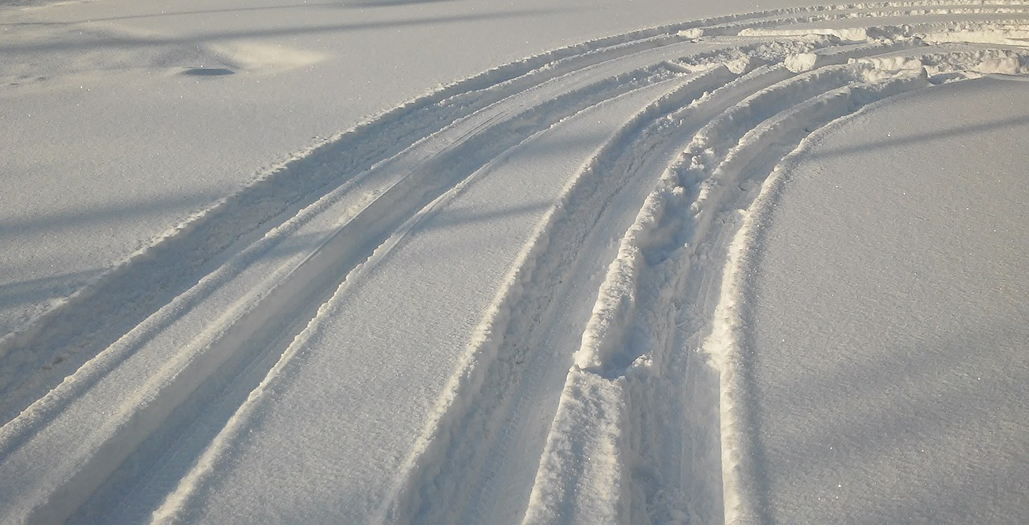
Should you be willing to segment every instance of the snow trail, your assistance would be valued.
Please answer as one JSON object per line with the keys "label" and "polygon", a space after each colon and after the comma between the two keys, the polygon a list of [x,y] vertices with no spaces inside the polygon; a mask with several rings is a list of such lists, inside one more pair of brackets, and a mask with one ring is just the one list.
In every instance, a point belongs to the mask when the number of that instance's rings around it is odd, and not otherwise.
{"label": "snow trail", "polygon": [[[691,508],[702,522],[722,521],[716,509],[696,510],[701,504],[724,500],[724,521],[749,523],[766,521],[758,497],[741,494],[758,475],[745,468],[748,436],[735,419],[736,394],[744,383],[725,356],[724,334],[733,328],[734,280],[741,280],[739,240],[722,250],[738,222],[729,211],[748,211],[755,184],[736,182],[740,174],[755,171],[748,179],[768,173],[772,165],[814,129],[878,99],[929,85],[926,66],[943,63],[965,75],[984,73],[997,62],[979,62],[993,52],[951,53],[941,60],[922,50],[907,51],[908,45],[876,44],[853,47],[839,54],[855,64],[785,81],[782,88],[762,90],[698,132],[698,145],[688,149],[680,170],[686,176],[655,191],[622,243],[618,258],[611,266],[564,391],[525,520],[529,522],[635,522],[661,518],[665,521],[691,518]],[[688,395],[681,387],[664,379],[703,377],[712,382],[712,375],[686,369],[691,357],[668,357],[665,351],[693,342],[709,330],[711,334],[701,346],[699,358],[707,357],[719,377],[721,417],[706,416],[690,420],[696,409],[667,403]],[[700,453],[697,466],[667,470],[668,459],[682,460],[682,452],[699,455],[682,430],[712,428],[721,428],[721,484],[698,484],[690,478],[712,478],[714,455]],[[695,309],[709,310],[703,297],[681,296],[683,283],[715,281],[724,276],[710,330],[697,326]],[[700,189],[686,211],[669,215],[677,223],[692,217],[678,234],[657,228],[674,203],[683,203],[691,187]],[[726,125],[761,122],[745,132],[738,145],[720,158],[718,145],[737,142]],[[860,58],[880,51],[910,53],[918,70],[895,61]],[[699,245],[705,258],[728,262],[727,266],[689,271]],[[765,121],[775,110],[760,110],[762,98],[785,108],[782,114]],[[819,54],[792,63],[805,63],[798,70],[817,68]],[[675,301],[687,308],[677,322],[666,314],[676,310]],[[1009,74],[1021,70],[1022,53],[1008,64]],[[863,70],[862,65],[900,68],[895,72]],[[724,224],[708,233],[716,216],[722,216]],[[746,219],[736,240],[745,239]],[[697,441],[710,449],[711,436]],[[786,139],[792,131],[801,132],[795,139]],[[652,416],[655,409],[671,412]],[[766,158],[754,167],[758,155]],[[823,64],[844,62],[836,58]]]}
{"label": "snow trail", "polygon": [[[743,411],[748,380],[739,370],[739,290],[755,216],[790,153],[818,128],[889,96],[991,74],[1027,75],[1027,3],[932,0],[792,8],[688,22],[595,40],[505,65],[424,96],[313,147],[158,240],[19,332],[0,338],[0,519],[9,522],[322,522],[762,522],[768,509],[747,482],[756,478]],[[455,263],[449,251],[464,244],[478,244],[473,257]],[[318,483],[305,493],[283,490],[300,479]]]}
{"label": "snow trail", "polygon": [[[609,259],[608,233],[594,226],[626,224],[641,199],[640,186],[626,188],[627,184],[650,176],[639,160],[648,158],[657,147],[671,154],[678,143],[669,137],[685,133],[672,124],[671,112],[732,77],[723,67],[696,76],[639,113],[610,138],[562,192],[559,205],[550,212],[535,235],[525,258],[516,264],[517,283],[501,291],[479,332],[499,336],[474,345],[473,359],[457,379],[471,377],[474,392],[464,396],[472,403],[455,404],[449,411],[459,415],[448,418],[454,430],[445,436],[449,443],[444,450],[419,460],[421,472],[438,475],[422,484],[421,505],[413,517],[435,521],[517,521],[521,515],[535,469],[524,461],[539,456],[545,431],[540,428],[553,418],[544,409],[553,408],[553,401],[535,405],[536,397],[552,397],[560,380],[552,366],[555,361],[568,362],[570,355],[560,355],[575,347],[575,331],[585,316],[581,311],[572,321],[566,311],[586,304],[599,276],[598,263]],[[492,430],[498,439],[484,441],[479,430]],[[511,501],[514,493],[520,500],[504,507],[496,500]],[[497,480],[510,489],[498,496]],[[451,478],[456,471],[466,475],[458,481]],[[529,421],[534,434],[523,430]],[[564,309],[556,310],[555,303],[560,302]],[[470,504],[455,509],[457,502]],[[521,483],[512,473],[520,472]],[[508,452],[517,447],[517,456]]]}

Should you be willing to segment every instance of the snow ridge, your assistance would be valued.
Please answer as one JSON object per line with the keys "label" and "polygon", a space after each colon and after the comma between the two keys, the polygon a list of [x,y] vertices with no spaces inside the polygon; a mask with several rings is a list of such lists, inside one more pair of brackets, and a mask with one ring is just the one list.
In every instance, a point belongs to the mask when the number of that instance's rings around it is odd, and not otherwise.
{"label": "snow ridge", "polygon": [[[472,189],[489,184],[487,175],[533,145],[560,137],[598,115],[614,129],[566,178],[524,239],[511,240],[519,248],[462,349],[453,351],[455,368],[445,382],[425,388],[434,404],[415,435],[391,438],[403,451],[390,470],[377,475],[378,502],[357,512],[359,520],[382,522],[763,522],[768,518],[751,484],[746,376],[740,373],[740,290],[750,242],[782,164],[814,130],[888,96],[990,74],[1029,74],[1025,2],[928,0],[793,8],[680,23],[587,42],[508,64],[425,95],[294,156],[238,193],[180,225],[17,333],[0,338],[0,521],[16,523],[101,519],[97,511],[124,510],[125,520],[163,522],[197,521],[195,504],[209,492],[212,475],[231,463],[245,432],[273,403],[285,375],[298,369],[317,334],[336,321],[337,308],[424,225]],[[905,18],[904,26],[876,25],[877,18]],[[33,469],[41,455],[56,461]]]}
{"label": "snow ridge", "polygon": [[[609,271],[567,381],[526,517],[526,522],[635,522],[644,520],[757,523],[765,521],[759,497],[749,493],[754,475],[748,465],[746,424],[741,421],[745,383],[732,366],[740,361],[733,338],[742,258],[753,223],[755,191],[776,180],[768,170],[814,130],[879,99],[928,86],[930,65],[942,64],[962,77],[987,73],[998,62],[1008,74],[1020,73],[1022,52],[1015,52],[1008,62],[982,59],[1006,51],[984,50],[933,55],[911,40],[904,42],[879,42],[784,57],[788,68],[799,75],[759,91],[721,114],[699,132],[679,163],[669,169],[624,238]],[[720,418],[708,414],[697,421],[696,399],[685,406],[668,403],[688,395],[673,378],[718,384]],[[718,456],[696,451],[697,438],[683,437],[679,422],[687,430],[720,429],[721,457],[720,483],[689,481],[693,478],[716,478],[710,465]],[[667,471],[668,453],[690,452],[696,465]],[[689,293],[693,284],[723,281],[714,307],[703,291]],[[912,62],[864,57],[899,52]],[[575,465],[588,461],[601,467],[595,475]],[[714,501],[723,502],[723,512],[702,507]],[[711,396],[715,389],[690,386],[694,398],[699,390]],[[724,268],[708,265],[709,260],[728,262]],[[691,347],[697,355],[674,357]],[[764,66],[751,74],[783,68]],[[721,381],[702,371],[709,367]],[[660,442],[673,437],[671,448]]]}
{"label": "snow ridge", "polygon": [[[638,162],[658,146],[666,148],[669,134],[681,133],[668,115],[732,76],[722,67],[686,79],[681,85],[651,104],[621,126],[566,187],[556,205],[548,213],[511,271],[510,277],[481,324],[465,365],[468,369],[455,376],[454,382],[469,382],[466,394],[449,405],[449,426],[431,426],[432,433],[451,428],[439,437],[450,445],[420,459],[422,475],[413,479],[421,481],[434,473],[438,475],[423,482],[422,498],[408,497],[421,505],[410,512],[409,517],[433,521],[458,521],[479,516],[480,505],[455,506],[479,492],[486,495],[478,500],[488,499],[494,489],[475,490],[479,483],[470,476],[493,465],[513,447],[509,427],[502,423],[531,410],[524,401],[535,393],[542,372],[526,373],[533,365],[518,367],[534,358],[525,355],[551,329],[544,326],[554,318],[543,315],[554,311],[554,289],[565,291],[577,281],[583,264],[600,233],[594,226],[610,224],[610,217],[626,213],[606,204],[619,202],[627,184],[640,176]],[[484,441],[477,431],[499,429],[500,436],[496,442]],[[446,488],[452,473],[459,470],[466,475],[452,488]],[[519,448],[527,449],[524,440],[518,442]],[[467,506],[467,517],[459,514]]]}

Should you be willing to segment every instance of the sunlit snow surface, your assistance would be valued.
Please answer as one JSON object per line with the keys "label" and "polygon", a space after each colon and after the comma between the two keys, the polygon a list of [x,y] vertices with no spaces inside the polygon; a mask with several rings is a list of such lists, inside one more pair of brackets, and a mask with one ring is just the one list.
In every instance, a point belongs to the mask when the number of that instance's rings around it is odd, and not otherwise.
{"label": "sunlit snow surface", "polygon": [[[694,10],[663,0],[628,6],[620,0],[560,2],[482,2],[474,0],[331,0],[239,2],[114,0],[58,2],[28,0],[0,3],[0,186],[0,335],[18,329],[117,263],[283,161],[337,133],[425,93],[496,66],[551,49],[626,31],[721,12],[715,5]],[[744,1],[737,10],[750,9]]]}
{"label": "sunlit snow surface", "polygon": [[398,0],[310,1],[109,0],[50,2],[32,0],[0,4],[0,523],[560,523],[1026,521],[1026,314],[1026,158],[1029,4],[1022,0],[907,0],[848,5],[654,0]]}
{"label": "sunlit snow surface", "polygon": [[891,100],[819,134],[788,170],[761,236],[748,296],[747,369],[752,379],[751,423],[759,448],[753,452],[761,478],[753,482],[765,506],[764,520],[789,523],[1019,523],[1027,520],[1029,461],[1029,208],[1029,84],[991,77]]}

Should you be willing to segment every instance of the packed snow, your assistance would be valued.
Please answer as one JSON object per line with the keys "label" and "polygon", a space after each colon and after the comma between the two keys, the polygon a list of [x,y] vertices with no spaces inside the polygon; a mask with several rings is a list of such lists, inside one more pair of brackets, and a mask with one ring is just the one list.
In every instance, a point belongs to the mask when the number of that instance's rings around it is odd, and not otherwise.
{"label": "packed snow", "polygon": [[378,0],[237,3],[225,1],[0,1],[0,186],[0,521],[7,523],[738,523],[1029,522],[1029,411],[1026,381],[1029,163],[1029,4],[1016,0],[921,0],[840,5],[778,0],[767,6],[743,2]]}

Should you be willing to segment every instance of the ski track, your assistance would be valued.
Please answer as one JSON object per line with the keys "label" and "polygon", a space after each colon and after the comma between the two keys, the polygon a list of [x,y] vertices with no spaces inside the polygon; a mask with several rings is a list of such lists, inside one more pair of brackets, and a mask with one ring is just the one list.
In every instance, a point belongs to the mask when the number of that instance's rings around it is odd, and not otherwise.
{"label": "ski track", "polygon": [[[750,240],[768,206],[761,199],[778,180],[778,167],[814,130],[888,96],[991,74],[1029,74],[1029,2],[929,0],[802,7],[692,21],[591,41],[508,64],[411,101],[294,156],[244,189],[172,230],[18,332],[0,338],[0,519],[5,523],[234,521],[216,507],[240,485],[233,472],[263,452],[249,434],[288,434],[266,423],[302,422],[316,410],[300,408],[285,418],[279,404],[305,396],[303,378],[324,359],[319,342],[350,330],[348,310],[390,275],[404,276],[412,252],[443,235],[448,214],[516,195],[519,185],[534,189],[491,214],[510,214],[502,241],[471,266],[466,303],[454,302],[457,334],[441,336],[425,377],[391,389],[392,400],[412,399],[387,425],[373,418],[375,401],[354,399],[353,435],[378,425],[383,458],[368,454],[359,493],[337,513],[348,521],[464,523],[764,522],[762,499],[749,495],[746,377],[740,373],[738,301]],[[521,169],[550,143],[572,144],[544,170]],[[338,367],[374,373],[375,350],[353,350]],[[335,446],[312,440],[308,457]],[[411,332],[440,322],[410,320]]]}

